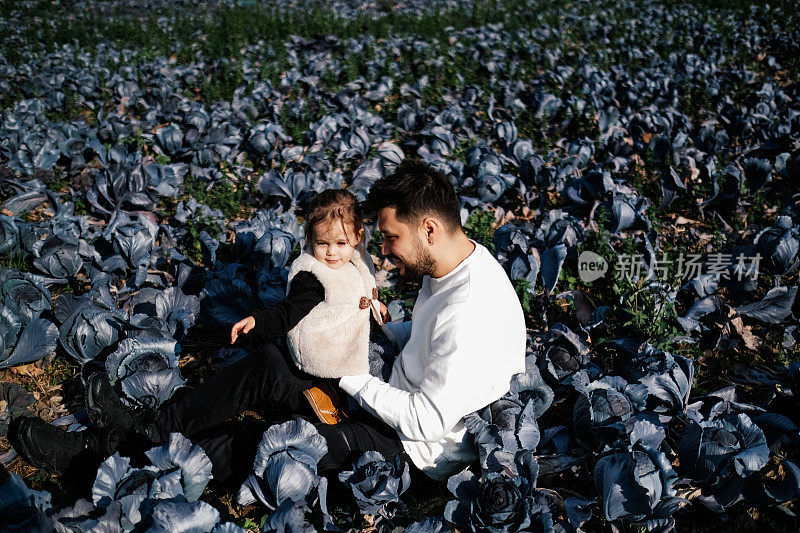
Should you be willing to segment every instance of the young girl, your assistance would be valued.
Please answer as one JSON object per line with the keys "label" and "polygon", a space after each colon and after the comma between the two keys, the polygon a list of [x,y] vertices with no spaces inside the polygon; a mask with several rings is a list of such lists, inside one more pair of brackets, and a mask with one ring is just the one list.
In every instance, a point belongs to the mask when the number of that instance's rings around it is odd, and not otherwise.
{"label": "young girl", "polygon": [[[387,368],[379,347],[370,348],[370,330],[377,334],[380,328],[371,328],[370,317],[375,318],[375,325],[382,325],[387,309],[377,299],[377,291],[370,257],[363,245],[365,235],[362,216],[356,197],[344,189],[323,190],[311,204],[305,227],[305,248],[290,267],[287,297],[271,309],[253,311],[253,315],[236,323],[231,329],[231,343],[235,342],[239,335],[253,331],[266,341],[286,335],[291,356],[297,367],[308,374],[323,378],[337,378],[347,375],[371,374],[386,377]],[[308,398],[317,411],[313,398]]]}

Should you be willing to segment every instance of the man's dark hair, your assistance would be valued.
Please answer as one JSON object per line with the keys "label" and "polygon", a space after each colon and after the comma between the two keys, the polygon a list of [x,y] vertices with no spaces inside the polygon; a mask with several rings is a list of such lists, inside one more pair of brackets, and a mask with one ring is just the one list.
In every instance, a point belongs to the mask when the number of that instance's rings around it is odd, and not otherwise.
{"label": "man's dark hair", "polygon": [[419,160],[405,158],[391,175],[377,181],[372,187],[365,202],[365,210],[373,220],[380,209],[390,207],[396,209],[396,216],[399,221],[409,225],[417,223],[426,216],[435,215],[443,219],[450,234],[461,228],[460,204],[453,186],[443,174]]}

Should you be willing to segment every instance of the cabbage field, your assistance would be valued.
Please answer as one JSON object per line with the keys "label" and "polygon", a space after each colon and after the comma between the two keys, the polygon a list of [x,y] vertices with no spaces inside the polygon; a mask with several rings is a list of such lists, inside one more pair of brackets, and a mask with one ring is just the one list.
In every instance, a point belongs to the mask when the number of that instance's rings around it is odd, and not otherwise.
{"label": "cabbage field", "polygon": [[[722,1],[358,0],[143,0],[1,0],[0,10],[0,530],[25,531],[554,531],[558,532],[797,531],[800,487],[800,298],[800,15],[795,1]],[[361,198],[405,158],[420,158],[446,175],[460,196],[467,235],[487,246],[506,270],[525,310],[529,336],[526,373],[515,376],[508,395],[467,418],[480,461],[443,483],[415,476],[401,459],[368,453],[337,476],[321,477],[316,469],[327,443],[303,418],[274,425],[264,434],[251,474],[239,488],[211,480],[211,463],[201,448],[179,433],[141,458],[119,453],[64,477],[49,476],[19,458],[5,436],[13,418],[36,415],[70,432],[90,425],[83,403],[86,376],[105,369],[120,395],[133,406],[157,407],[259,347],[251,338],[229,346],[229,327],[255,307],[271,306],[284,297],[289,263],[298,255],[305,207],[318,191],[345,186]],[[395,321],[409,320],[418,285],[400,280],[378,245],[381,235],[370,220],[380,295]]]}

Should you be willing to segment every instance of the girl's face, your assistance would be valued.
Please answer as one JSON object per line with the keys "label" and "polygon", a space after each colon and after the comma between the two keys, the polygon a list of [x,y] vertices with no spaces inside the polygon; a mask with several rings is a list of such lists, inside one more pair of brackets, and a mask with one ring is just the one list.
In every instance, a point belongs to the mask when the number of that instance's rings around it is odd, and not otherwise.
{"label": "girl's face", "polygon": [[337,269],[347,263],[354,257],[355,249],[362,237],[361,232],[354,236],[355,231],[345,232],[342,220],[328,220],[319,223],[313,227],[314,238],[312,244],[313,255],[318,260],[333,269]]}

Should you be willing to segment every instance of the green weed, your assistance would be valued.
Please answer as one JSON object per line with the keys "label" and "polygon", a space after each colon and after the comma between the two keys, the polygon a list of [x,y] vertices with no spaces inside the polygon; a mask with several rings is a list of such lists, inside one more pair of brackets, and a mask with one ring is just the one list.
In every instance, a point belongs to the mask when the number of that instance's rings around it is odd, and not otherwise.
{"label": "green weed", "polygon": [[467,236],[486,247],[491,253],[495,253],[495,246],[493,242],[493,238],[494,230],[493,226],[495,220],[494,213],[487,211],[475,210],[468,217],[463,227]]}
{"label": "green weed", "polygon": [[187,231],[186,236],[181,244],[181,247],[184,254],[195,262],[202,263],[202,255],[200,239],[200,235],[204,230],[213,237],[217,238],[221,234],[218,225],[212,220],[200,214],[198,214],[182,225]]}
{"label": "green weed", "polygon": [[211,70],[204,83],[199,84],[195,86],[199,91],[204,101],[211,103],[223,100],[229,101],[233,99],[234,92],[244,83],[244,78],[241,63],[235,60],[224,58],[217,63],[216,68]]}
{"label": "green weed", "polygon": [[537,117],[534,113],[527,109],[517,118],[516,123],[519,137],[531,140],[535,148],[546,152],[553,148],[553,137],[550,133],[550,126],[546,112],[542,117]]}
{"label": "green weed", "polygon": [[378,287],[378,300],[386,305],[391,301],[404,298],[401,292],[394,288],[384,287]]}
{"label": "green weed", "polygon": [[77,193],[70,198],[74,205],[74,215],[89,215],[89,207],[87,201],[85,197],[82,193]]}
{"label": "green weed", "polygon": [[50,189],[55,192],[62,192],[67,188],[68,182],[66,175],[63,169],[59,167],[54,167],[53,169],[54,177],[52,182],[50,185]]}
{"label": "green weed", "polygon": [[367,251],[372,255],[377,257],[381,256],[381,249],[383,242],[383,236],[381,232],[377,229],[373,229],[369,243],[367,247]]}
{"label": "green weed", "polygon": [[184,179],[183,186],[183,193],[180,198],[186,200],[192,197],[198,201],[212,208],[221,210],[225,216],[229,220],[238,218],[243,215],[245,207],[242,202],[242,192],[237,189],[230,181],[224,179],[212,185],[208,190],[205,184],[196,178],[189,175]]}
{"label": "green weed", "polygon": [[618,309],[629,318],[621,324],[623,328],[631,327],[645,335],[653,346],[666,350],[671,347],[670,339],[678,334],[675,308],[673,303],[669,302],[666,294],[671,287],[661,288],[656,280],[646,280],[642,278],[634,282],[623,276],[614,282],[614,291],[619,300]]}
{"label": "green weed", "polygon": [[141,128],[136,127],[128,138],[121,138],[120,141],[124,144],[130,149],[137,151],[142,151],[146,145],[146,140],[141,129]]}
{"label": "green weed", "polygon": [[292,142],[298,145],[302,145],[306,144],[306,134],[312,120],[309,119],[305,113],[301,113],[301,116],[297,118],[291,117],[289,114],[288,106],[284,106],[279,117],[279,124],[283,127],[284,133],[292,138]]}
{"label": "green weed", "polygon": [[704,84],[696,82],[689,78],[684,79],[679,88],[679,93],[678,110],[690,116],[696,116],[702,110],[710,109],[712,100],[711,94]]}
{"label": "green weed", "polygon": [[24,252],[20,248],[15,248],[7,253],[0,255],[0,268],[11,269],[22,271],[33,271],[33,264],[30,255]]}
{"label": "green weed", "polygon": [[44,111],[44,115],[50,122],[68,122],[76,116],[80,112],[75,108],[74,93],[69,87],[64,90],[65,97],[62,106],[54,109],[49,109]]}
{"label": "green weed", "polygon": [[80,365],[74,361],[57,354],[50,363],[44,369],[44,376],[50,386],[56,386],[60,385],[69,379],[77,375],[80,371]]}
{"label": "green weed", "polygon": [[531,282],[525,279],[516,279],[512,280],[512,284],[521,304],[522,308],[525,313],[531,313],[532,293],[531,295],[532,287]]}

